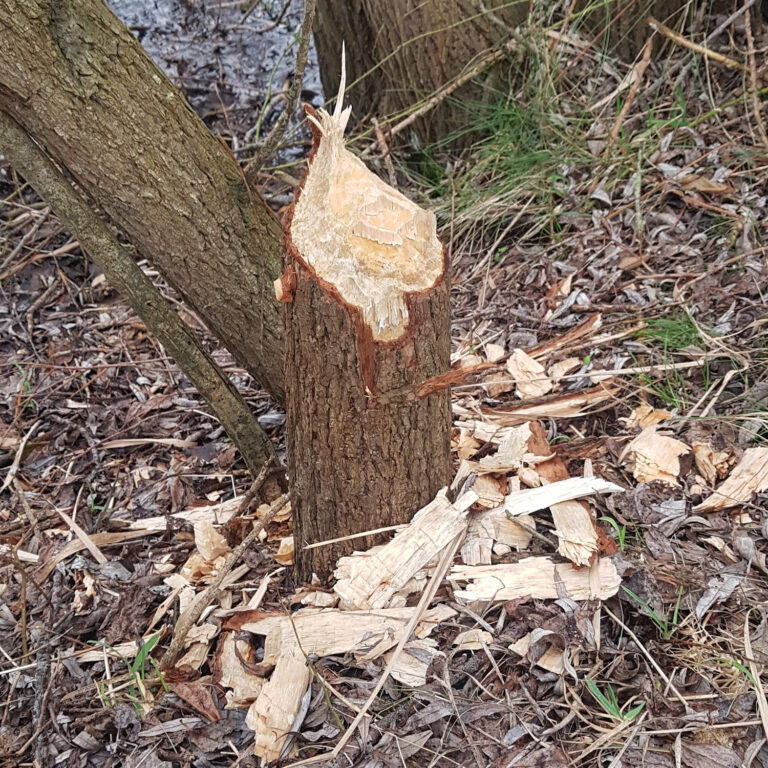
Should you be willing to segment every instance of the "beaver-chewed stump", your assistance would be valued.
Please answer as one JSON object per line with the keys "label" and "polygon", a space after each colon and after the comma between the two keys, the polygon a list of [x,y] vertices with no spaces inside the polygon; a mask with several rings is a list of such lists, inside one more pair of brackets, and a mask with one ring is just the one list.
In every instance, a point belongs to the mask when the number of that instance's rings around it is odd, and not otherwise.
{"label": "beaver-chewed stump", "polygon": [[305,546],[406,522],[450,480],[450,391],[423,386],[426,380],[447,372],[450,365],[450,317],[446,256],[436,233],[436,218],[378,178],[344,147],[343,136],[350,110],[342,110],[343,83],[333,116],[322,110],[310,115],[315,140],[309,168],[297,198],[286,218],[286,272],[276,286],[278,297],[286,302],[286,384],[288,419],[288,453],[297,577],[306,582],[314,573],[324,579],[331,573],[340,555],[381,542],[381,536],[360,537],[308,550]]}

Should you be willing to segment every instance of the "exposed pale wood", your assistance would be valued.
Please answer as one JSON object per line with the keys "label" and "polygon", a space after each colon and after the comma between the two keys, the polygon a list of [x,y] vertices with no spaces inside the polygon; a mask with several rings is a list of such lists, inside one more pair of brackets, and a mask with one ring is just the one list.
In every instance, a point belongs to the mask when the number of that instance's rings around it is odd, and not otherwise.
{"label": "exposed pale wood", "polygon": [[694,507],[694,511],[710,511],[727,508],[742,503],[749,502],[754,494],[765,491],[768,487],[768,448],[764,447],[748,448],[727,479],[702,503]]}
{"label": "exposed pale wood", "polygon": [[567,503],[575,499],[599,493],[606,493],[625,492],[622,487],[598,477],[575,477],[532,488],[527,488],[511,493],[505,497],[504,507],[507,513],[511,516],[525,515],[560,504]]}
{"label": "exposed pale wood", "polygon": [[507,370],[515,381],[516,386],[515,390],[518,397],[522,399],[530,399],[542,397],[550,392],[553,387],[553,383],[549,378],[543,365],[522,350],[516,348],[508,359],[506,365]]}
{"label": "exposed pale wood", "polygon": [[321,109],[313,119],[322,134],[301,194],[294,208],[290,226],[291,240],[315,275],[338,291],[343,301],[359,310],[375,342],[392,342],[404,335],[409,322],[406,294],[430,290],[444,274],[443,248],[437,237],[435,214],[421,208],[375,175],[344,146],[344,134],[351,108],[343,109],[344,71],[333,116]]}
{"label": "exposed pale wood", "polygon": [[433,501],[417,513],[408,527],[398,534],[387,544],[368,557],[346,559],[344,577],[339,579],[333,589],[341,598],[342,604],[359,608],[381,608],[387,605],[394,594],[404,587],[413,576],[440,553],[444,547],[458,535],[467,530],[467,510],[479,498],[474,491],[467,491],[454,505],[449,501],[442,490]]}
{"label": "exposed pale wood", "polygon": [[668,485],[677,486],[680,469],[679,457],[691,452],[691,448],[680,440],[658,433],[655,426],[648,426],[626,447],[623,456],[627,456],[631,462],[633,475],[641,483],[656,481],[660,481]]}
{"label": "exposed pale wood", "polygon": [[[550,507],[559,541],[558,553],[580,565],[586,565],[595,557],[598,547],[598,538],[592,513],[586,503],[574,501],[575,496],[570,499],[561,499]],[[598,478],[570,478],[566,465],[558,456],[536,465],[536,470],[539,476],[550,483],[563,481],[589,484],[593,482],[606,483]],[[537,423],[533,423],[529,447],[532,452],[547,455],[550,450],[543,428]]]}
{"label": "exposed pale wood", "polygon": [[505,473],[515,471],[520,467],[524,457],[528,452],[528,441],[531,434],[530,425],[526,423],[507,433],[501,441],[498,449],[495,453],[480,459],[477,466],[478,473]]}
{"label": "exposed pale wood", "polygon": [[[513,564],[473,566],[456,565],[452,568],[449,579],[465,584],[463,589],[455,590],[455,597],[467,601],[500,601],[526,597],[541,599],[556,599],[563,596],[575,600],[588,600],[593,594],[590,579],[589,569],[578,569],[569,563],[555,564],[547,557],[530,557]],[[600,590],[598,597],[604,600],[616,594],[622,581],[610,559],[604,558],[599,561]]]}
{"label": "exposed pale wood", "polygon": [[492,550],[494,543],[501,544],[519,551],[526,549],[532,537],[530,531],[537,529],[534,519],[524,515],[511,519],[502,508],[498,508],[481,512],[471,515],[466,537],[461,549],[461,558],[464,563],[469,565],[490,564],[491,560]]}
{"label": "exposed pale wood", "polygon": [[[365,659],[375,659],[397,644],[404,628],[413,616],[415,608],[411,607],[385,608],[374,611],[352,611],[306,608],[291,614],[264,614],[262,618],[240,624],[242,630],[265,636],[263,664],[268,667],[274,665],[286,649],[297,648],[299,643],[306,654],[321,656],[350,653],[365,655]],[[450,608],[447,612],[439,606],[426,612],[420,621],[427,635],[438,623],[455,614]]]}
{"label": "exposed pale wood", "polygon": [[293,646],[285,649],[280,655],[270,678],[249,710],[246,716],[246,725],[255,732],[254,753],[266,763],[279,759],[283,750],[286,740],[292,730],[311,679],[311,672],[307,660],[298,647]]}

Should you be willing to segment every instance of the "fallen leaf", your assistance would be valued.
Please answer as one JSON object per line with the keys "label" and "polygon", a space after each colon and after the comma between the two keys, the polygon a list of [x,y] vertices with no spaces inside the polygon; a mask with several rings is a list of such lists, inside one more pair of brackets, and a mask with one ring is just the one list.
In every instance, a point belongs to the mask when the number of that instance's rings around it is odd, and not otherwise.
{"label": "fallen leaf", "polygon": [[199,681],[192,682],[169,682],[168,685],[171,691],[188,704],[200,714],[212,722],[220,720],[221,716],[212,697],[210,686]]}

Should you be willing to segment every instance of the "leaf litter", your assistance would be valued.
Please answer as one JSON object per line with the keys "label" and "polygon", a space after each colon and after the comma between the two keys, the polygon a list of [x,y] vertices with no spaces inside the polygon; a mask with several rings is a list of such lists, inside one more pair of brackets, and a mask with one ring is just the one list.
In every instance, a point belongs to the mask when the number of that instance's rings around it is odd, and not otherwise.
{"label": "leaf litter", "polygon": [[[762,345],[766,192],[754,115],[737,73],[711,69],[710,113],[696,104],[697,79],[672,89],[653,58],[643,77],[660,79],[637,94],[612,144],[616,90],[628,87],[641,70],[614,62],[600,73],[594,52],[574,29],[557,37],[561,88],[556,105],[568,130],[577,86],[597,113],[592,128],[579,134],[593,163],[564,159],[553,182],[559,201],[548,209],[531,176],[510,190],[491,176],[471,182],[486,195],[459,201],[444,233],[454,259],[454,365],[479,371],[452,390],[457,480],[382,546],[341,559],[333,583],[297,589],[290,579],[292,544],[289,506],[283,509],[229,573],[186,637],[181,659],[165,670],[158,666],[182,615],[220,572],[226,558],[282,492],[276,474],[267,478],[253,503],[241,508],[249,480],[233,448],[178,369],[118,301],[50,211],[5,166],[2,171],[3,301],[0,310],[3,493],[0,497],[0,619],[3,631],[1,754],[9,765],[44,759],[60,764],[231,765],[326,756],[356,722],[343,753],[346,765],[768,765],[763,667],[768,660],[766,601],[766,361]],[[207,341],[279,444],[283,418],[213,339]],[[737,57],[745,26],[737,17],[711,46]],[[672,47],[666,67],[690,68],[695,59]],[[265,186],[280,198],[282,181],[265,176]],[[523,211],[500,241],[497,233]]]}

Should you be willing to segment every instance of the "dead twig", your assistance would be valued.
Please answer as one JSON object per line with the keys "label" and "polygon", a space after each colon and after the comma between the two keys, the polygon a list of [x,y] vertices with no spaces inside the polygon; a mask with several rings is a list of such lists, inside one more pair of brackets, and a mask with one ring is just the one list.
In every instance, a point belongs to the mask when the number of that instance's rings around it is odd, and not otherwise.
{"label": "dead twig", "polygon": [[383,159],[387,170],[389,182],[392,187],[397,187],[397,181],[393,162],[392,161],[391,153],[379,123],[375,117],[372,117],[371,120],[380,150],[382,159]]}
{"label": "dead twig", "polygon": [[622,126],[633,103],[644,75],[650,63],[651,56],[653,45],[653,38],[652,36],[647,39],[643,49],[643,54],[640,62],[635,70],[636,74],[626,100],[623,105],[612,129],[610,136],[611,142],[616,142]]}
{"label": "dead twig", "polygon": [[[179,618],[170,644],[160,662],[161,668],[167,668],[173,665],[180,655],[188,632],[215,597],[223,581],[260,533],[283,507],[288,501],[288,495],[282,495],[272,503],[261,519],[255,523],[253,529],[229,555],[211,583]],[[267,475],[270,462],[267,462],[243,498],[238,516],[243,517]]]}
{"label": "dead twig", "polygon": [[713,51],[705,46],[694,42],[684,37],[657,20],[653,17],[648,17],[647,22],[652,28],[675,43],[706,57],[728,68],[744,72],[748,70],[744,65],[737,61],[717,52]]}
{"label": "dead twig", "polygon": [[304,17],[301,29],[293,77],[285,98],[285,107],[273,128],[244,171],[248,186],[254,186],[258,172],[276,150],[284,135],[290,118],[296,110],[301,92],[305,68],[307,63],[311,32],[316,6],[316,0],[304,0]]}

